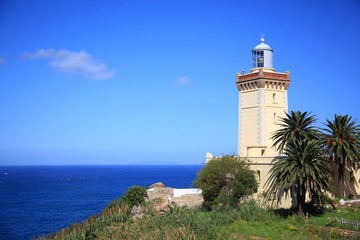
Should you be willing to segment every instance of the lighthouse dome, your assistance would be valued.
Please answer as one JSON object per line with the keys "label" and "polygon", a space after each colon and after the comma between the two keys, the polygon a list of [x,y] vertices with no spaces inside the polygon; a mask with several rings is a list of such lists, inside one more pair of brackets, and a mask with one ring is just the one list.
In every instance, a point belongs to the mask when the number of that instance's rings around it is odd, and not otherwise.
{"label": "lighthouse dome", "polygon": [[253,50],[268,50],[273,51],[273,49],[268,45],[263,42],[265,41],[264,38],[261,38],[261,43],[254,48]]}

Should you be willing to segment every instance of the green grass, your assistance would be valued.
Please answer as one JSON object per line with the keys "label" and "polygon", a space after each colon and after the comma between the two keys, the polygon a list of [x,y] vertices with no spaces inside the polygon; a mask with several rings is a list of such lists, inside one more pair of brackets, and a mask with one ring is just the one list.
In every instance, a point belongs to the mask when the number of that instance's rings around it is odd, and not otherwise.
{"label": "green grass", "polygon": [[299,230],[304,224],[304,220],[297,217],[290,217],[286,219],[279,219],[276,221],[249,221],[239,220],[235,222],[228,226],[222,226],[222,230],[244,235],[244,236],[251,237],[251,236],[256,237],[276,239],[283,239],[281,238],[290,239],[296,239],[299,234]]}
{"label": "green grass", "polygon": [[[223,209],[207,212],[200,209],[191,210],[187,210],[180,214],[172,214],[168,213],[160,215],[154,214],[130,223],[117,223],[106,229],[100,239],[104,240],[115,239],[221,239],[254,239],[258,238],[265,239],[354,239],[360,239],[360,235],[351,237],[344,237],[340,231],[326,228],[325,224],[328,222],[327,217],[340,217],[350,219],[354,219],[358,218],[358,213],[334,213],[328,212],[322,215],[316,217],[312,217],[308,220],[294,215],[286,216],[292,212],[287,210],[273,211],[266,211],[251,203],[243,205],[236,209]],[[332,228],[352,229],[347,226],[338,225]],[[169,237],[174,230],[181,235]],[[184,238],[179,238],[179,236],[188,236]]]}
{"label": "green grass", "polygon": [[[307,219],[296,216],[293,211],[284,209],[267,211],[259,207],[254,202],[250,202],[235,208],[223,208],[211,211],[206,211],[201,209],[197,209],[177,211],[170,211],[163,213],[150,212],[140,219],[122,218],[119,221],[116,217],[112,222],[112,216],[108,214],[104,214],[100,217],[88,222],[84,225],[79,225],[72,228],[65,234],[58,234],[59,238],[53,237],[48,237],[51,239],[98,239],[102,240],[119,239],[149,239],[158,240],[163,239],[170,240],[181,239],[185,240],[204,239],[217,239],[221,240],[234,239],[315,239],[360,239],[360,235],[347,237],[342,236],[342,233],[335,228],[341,229],[360,230],[348,225],[333,224],[326,226],[329,221],[328,217],[335,217],[356,220],[360,219],[360,209],[356,209],[348,212],[327,212],[315,216],[311,216]],[[116,213],[118,217],[126,215]]]}
{"label": "green grass", "polygon": [[[326,222],[327,224],[329,222],[328,217],[333,218],[342,218],[350,220],[355,220],[360,221],[360,210],[356,210],[358,211],[335,212],[326,212],[322,215],[314,217],[310,216],[309,219],[312,220],[312,224],[320,226],[326,226]],[[337,225],[333,226],[335,228],[352,230],[356,231],[360,231],[360,228],[345,224],[335,224]]]}
{"label": "green grass", "polygon": [[356,230],[349,226],[344,226],[339,224],[330,228],[339,228],[339,230],[334,230],[326,227],[324,223],[328,222],[327,217],[326,217],[326,221],[318,221],[316,225],[313,220],[323,220],[325,217],[313,217],[311,222],[296,216],[290,216],[286,218],[280,218],[275,221],[249,221],[239,220],[227,226],[225,225],[220,228],[221,231],[229,231],[243,236],[247,239],[255,238],[256,237],[264,239],[312,239],[360,239],[360,235],[346,237],[341,234],[340,229],[345,229]]}

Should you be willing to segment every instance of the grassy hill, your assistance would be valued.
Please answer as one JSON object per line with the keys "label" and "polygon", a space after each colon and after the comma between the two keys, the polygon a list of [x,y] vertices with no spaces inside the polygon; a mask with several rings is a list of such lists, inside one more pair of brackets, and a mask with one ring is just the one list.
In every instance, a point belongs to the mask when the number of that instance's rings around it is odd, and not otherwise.
{"label": "grassy hill", "polygon": [[308,218],[304,218],[294,215],[292,210],[288,209],[272,210],[261,209],[253,200],[235,208],[221,207],[215,210],[209,211],[200,208],[196,209],[188,209],[172,207],[165,211],[159,212],[153,211],[154,203],[149,201],[144,207],[148,212],[141,218],[133,219],[129,207],[122,205],[122,201],[117,201],[97,215],[89,217],[87,221],[76,223],[61,231],[38,239],[99,239],[103,240],[118,239],[165,239],[169,240],[182,239],[186,240],[199,239],[274,239],[360,239],[360,228],[350,225],[340,224],[333,220],[327,220],[334,217],[360,221],[360,206],[355,206],[340,208],[335,211],[331,210],[310,214]]}

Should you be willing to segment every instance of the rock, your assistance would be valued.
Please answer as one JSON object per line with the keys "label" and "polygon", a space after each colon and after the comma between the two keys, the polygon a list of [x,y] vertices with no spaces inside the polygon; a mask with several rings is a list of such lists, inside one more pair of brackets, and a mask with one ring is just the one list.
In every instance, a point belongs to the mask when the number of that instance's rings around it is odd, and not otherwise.
{"label": "rock", "polygon": [[166,187],[162,182],[158,182],[153,184],[150,186],[150,189],[157,187],[158,188],[165,188]]}
{"label": "rock", "polygon": [[146,212],[142,207],[134,206],[131,211],[131,215],[132,215],[134,219],[137,218],[142,218]]}
{"label": "rock", "polygon": [[148,203],[144,206],[140,207],[134,206],[131,210],[131,215],[135,218],[139,218],[143,217],[146,212],[151,211],[155,211],[168,210],[168,205],[175,204],[181,207],[185,205],[189,208],[197,207],[202,205],[203,201],[202,192],[200,189],[192,189],[194,188],[186,189],[175,189],[170,187],[166,187],[163,183],[159,182],[151,185],[147,191],[148,197],[144,200]]}
{"label": "rock", "polygon": [[169,204],[177,204],[178,206],[182,206],[186,205],[189,208],[197,207],[202,205],[203,201],[202,192],[200,189],[176,189],[168,187],[161,183],[157,183],[152,185],[147,191],[148,195],[148,201],[156,201],[155,207],[154,205],[155,210],[162,210],[167,209]]}

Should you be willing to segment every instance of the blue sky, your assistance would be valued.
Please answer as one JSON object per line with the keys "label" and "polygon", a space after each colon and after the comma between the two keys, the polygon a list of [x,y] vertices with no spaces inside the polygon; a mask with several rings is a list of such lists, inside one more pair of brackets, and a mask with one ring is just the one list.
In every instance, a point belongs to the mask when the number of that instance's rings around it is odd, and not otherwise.
{"label": "blue sky", "polygon": [[236,72],[249,72],[251,68],[251,49],[260,43],[260,35],[264,33],[266,42],[274,49],[274,66],[277,72],[290,71],[292,80],[288,94],[290,110],[310,111],[319,118],[319,125],[336,114],[348,114],[359,120],[360,114],[359,90],[360,86],[359,68],[360,64],[360,2],[356,0],[334,1],[112,1],[6,1],[2,0],[0,7],[0,165],[75,164],[200,164],[205,161],[206,152],[218,155],[237,152],[237,122],[238,92],[235,84]]}

